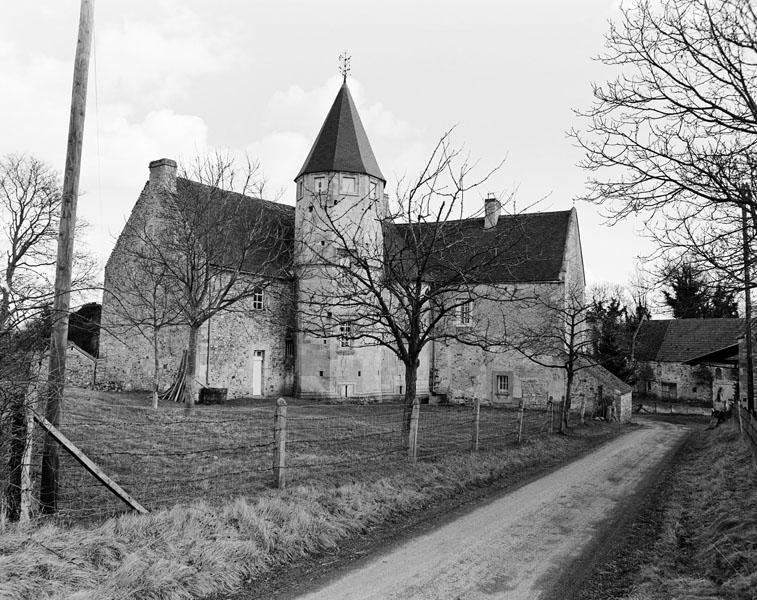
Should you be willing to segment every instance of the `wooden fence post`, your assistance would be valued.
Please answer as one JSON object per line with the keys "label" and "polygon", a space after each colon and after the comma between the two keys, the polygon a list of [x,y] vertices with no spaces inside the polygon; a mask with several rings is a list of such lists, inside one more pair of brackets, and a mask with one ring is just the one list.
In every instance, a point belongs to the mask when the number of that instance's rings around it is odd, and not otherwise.
{"label": "wooden fence post", "polygon": [[283,397],[277,400],[274,421],[274,455],[273,468],[276,488],[284,488],[286,484],[285,467],[286,469],[286,426],[287,404]]}
{"label": "wooden fence post", "polygon": [[520,444],[522,440],[522,434],[524,417],[525,407],[525,396],[523,396],[520,401],[519,409],[518,426],[517,439],[517,443]]}
{"label": "wooden fence post", "polygon": [[410,427],[408,437],[408,455],[413,464],[417,459],[417,442],[419,418],[419,402],[416,397],[413,402],[410,420]]}
{"label": "wooden fence post", "polygon": [[479,439],[480,417],[480,400],[477,398],[475,398],[473,407],[474,415],[473,423],[472,442],[472,449],[475,453],[479,448]]}

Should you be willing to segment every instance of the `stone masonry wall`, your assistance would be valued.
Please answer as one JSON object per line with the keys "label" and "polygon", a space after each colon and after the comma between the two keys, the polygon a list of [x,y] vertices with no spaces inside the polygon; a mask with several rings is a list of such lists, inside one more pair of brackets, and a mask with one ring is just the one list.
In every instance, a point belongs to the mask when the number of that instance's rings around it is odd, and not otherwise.
{"label": "stone masonry wall", "polygon": [[[514,350],[491,352],[453,340],[435,342],[433,353],[434,367],[432,378],[434,394],[446,396],[449,401],[461,401],[475,398],[492,403],[517,404],[523,397],[528,405],[546,404],[550,397],[557,402],[564,396],[565,379],[562,369],[540,366]],[[533,305],[529,302],[498,301],[491,299],[478,299],[472,304],[470,328],[475,332],[487,330],[490,340],[504,339],[504,327],[514,331],[520,327],[537,322],[543,318],[541,307]],[[554,294],[562,289],[561,284],[543,284],[534,286],[519,286],[517,293],[529,298],[539,294]],[[510,388],[503,394],[496,389],[497,375],[507,375]],[[441,326],[458,328],[457,335],[466,335],[452,316]],[[517,288],[505,286],[500,294],[504,298]]]}
{"label": "stone masonry wall", "polygon": [[[198,338],[197,367],[197,380],[204,385],[228,388],[229,397],[252,395],[253,356],[255,351],[263,352],[263,395],[288,395],[292,393],[294,356],[286,356],[286,342],[291,330],[291,312],[288,300],[291,296],[291,285],[285,281],[269,285],[264,292],[264,310],[253,310],[251,299],[244,300],[233,307],[233,311],[218,314],[200,328]],[[109,312],[110,329],[101,338],[101,361],[104,365],[104,373],[98,373],[98,384],[114,384],[127,389],[151,389],[153,373],[153,356],[152,341],[133,328],[113,326],[117,319]],[[159,375],[161,388],[165,388],[173,381],[188,340],[188,326],[172,326],[161,329],[159,335]]]}
{"label": "stone masonry wall", "polygon": [[[656,396],[662,399],[666,397],[665,383],[676,383],[676,393],[675,400],[686,401],[713,402],[716,398],[719,389],[721,401],[725,402],[729,401],[735,397],[738,377],[730,366],[725,364],[721,365],[692,366],[679,363],[650,361],[648,364],[652,371],[654,378],[647,387],[646,393]],[[702,368],[709,374],[709,378],[702,378],[701,373]]]}

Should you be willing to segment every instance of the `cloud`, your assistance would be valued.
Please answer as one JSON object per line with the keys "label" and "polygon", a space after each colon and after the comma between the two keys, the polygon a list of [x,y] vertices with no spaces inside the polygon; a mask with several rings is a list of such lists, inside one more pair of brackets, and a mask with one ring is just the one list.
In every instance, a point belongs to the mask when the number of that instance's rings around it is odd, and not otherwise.
{"label": "cloud", "polygon": [[180,27],[170,19],[157,24],[137,21],[126,22],[117,27],[107,27],[96,40],[96,59],[99,90],[105,103],[128,97],[135,104],[152,108],[168,106],[172,100],[186,95],[194,83],[207,74],[220,71],[234,62],[235,52],[228,38],[202,31],[201,25],[186,11],[179,20],[185,25]]}
{"label": "cloud", "polygon": [[303,134],[296,132],[280,132],[276,131],[248,145],[246,149],[248,154],[253,158],[259,159],[266,179],[267,196],[272,199],[278,196],[280,201],[290,204],[294,202],[295,187],[293,181],[305,158],[312,142]]}

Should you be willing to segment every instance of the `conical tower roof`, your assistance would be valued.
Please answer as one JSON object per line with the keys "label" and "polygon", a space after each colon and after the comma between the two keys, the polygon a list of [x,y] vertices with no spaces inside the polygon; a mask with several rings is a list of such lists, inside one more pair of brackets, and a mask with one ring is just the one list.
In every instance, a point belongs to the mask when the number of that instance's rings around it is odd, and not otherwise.
{"label": "conical tower roof", "polygon": [[372,150],[348,87],[346,81],[341,87],[302,168],[295,179],[306,173],[337,171],[367,174],[385,181]]}

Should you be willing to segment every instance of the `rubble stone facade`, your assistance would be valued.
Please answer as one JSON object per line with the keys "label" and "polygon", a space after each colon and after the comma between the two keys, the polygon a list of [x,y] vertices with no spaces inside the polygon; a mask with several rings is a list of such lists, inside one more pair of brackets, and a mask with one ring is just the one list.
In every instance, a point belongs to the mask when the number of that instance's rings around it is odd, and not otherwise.
{"label": "rubble stone facade", "polygon": [[[263,307],[258,300],[247,299],[203,325],[198,342],[197,379],[203,385],[228,388],[229,396],[295,395],[314,399],[358,398],[364,400],[398,398],[405,392],[404,364],[388,348],[345,343],[340,338],[312,335],[296,322],[297,308],[315,289],[323,292],[330,283],[317,269],[335,244],[317,223],[338,203],[345,214],[340,224],[348,238],[359,221],[362,244],[384,246],[382,223],[387,213],[383,178],[346,85],[340,91],[302,170],[296,177],[297,195],[291,217],[293,224],[293,279],[273,280],[265,290]],[[418,365],[417,395],[452,402],[478,398],[489,403],[540,405],[564,398],[565,380],[562,369],[541,367],[515,352],[491,352],[452,341],[436,341],[427,345]],[[153,377],[153,340],[128,322],[123,313],[130,302],[123,283],[133,277],[135,266],[126,250],[136,241],[129,234],[131,224],[156,220],[163,191],[176,189],[176,163],[165,158],[151,163],[150,176],[106,265],[98,381],[128,389],[150,389]],[[507,285],[514,291],[567,296],[569,290],[584,290],[585,280],[576,209],[570,211],[528,214],[526,221],[501,221],[501,227],[533,226],[530,263],[503,281],[492,276],[493,285]],[[470,320],[463,324],[448,320],[443,327],[500,327],[541,318],[538,310],[514,303],[504,307],[477,301],[471,308]],[[161,388],[172,383],[187,344],[188,327],[168,326],[159,329],[159,376]],[[500,205],[491,199],[486,201],[485,218],[465,220],[472,240],[480,236],[478,228],[498,227]],[[502,322],[493,324],[495,313]]]}

